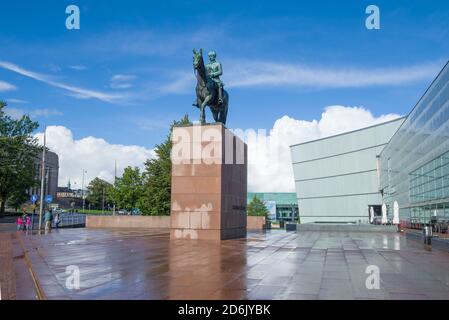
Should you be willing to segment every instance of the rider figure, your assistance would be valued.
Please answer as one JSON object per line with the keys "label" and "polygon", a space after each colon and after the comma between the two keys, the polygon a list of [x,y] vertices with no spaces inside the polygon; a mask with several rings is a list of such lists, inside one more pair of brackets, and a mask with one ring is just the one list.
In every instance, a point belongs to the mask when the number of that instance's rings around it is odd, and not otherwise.
{"label": "rider figure", "polygon": [[211,80],[215,82],[217,86],[218,90],[218,102],[219,104],[223,103],[223,84],[219,78],[222,74],[222,64],[217,61],[216,60],[216,52],[213,50],[208,53],[209,61],[209,63],[205,65],[207,73]]}

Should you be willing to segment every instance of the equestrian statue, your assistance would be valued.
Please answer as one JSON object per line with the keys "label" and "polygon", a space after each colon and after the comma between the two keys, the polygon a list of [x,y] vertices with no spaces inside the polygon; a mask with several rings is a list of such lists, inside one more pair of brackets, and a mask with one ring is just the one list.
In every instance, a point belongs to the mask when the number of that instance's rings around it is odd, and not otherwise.
{"label": "equestrian statue", "polygon": [[222,74],[222,65],[216,59],[216,51],[211,51],[208,53],[209,63],[205,65],[204,62],[202,49],[198,52],[193,48],[193,67],[197,79],[196,92],[196,101],[191,105],[198,107],[200,110],[200,124],[206,124],[205,107],[209,106],[215,121],[226,125],[229,97],[227,91],[223,89],[224,84],[221,82],[220,77]]}

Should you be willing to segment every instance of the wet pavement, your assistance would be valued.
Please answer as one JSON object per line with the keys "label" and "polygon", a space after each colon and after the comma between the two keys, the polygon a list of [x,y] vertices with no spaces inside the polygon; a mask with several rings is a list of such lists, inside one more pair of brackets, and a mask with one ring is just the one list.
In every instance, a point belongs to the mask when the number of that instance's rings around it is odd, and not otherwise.
{"label": "wet pavement", "polygon": [[0,300],[8,300],[21,299],[34,300],[38,298],[35,285],[32,275],[31,265],[25,253],[24,247],[21,242],[20,233],[12,232],[0,232]]}
{"label": "wet pavement", "polygon": [[0,290],[0,298],[5,299],[15,299],[16,295],[15,284],[15,279],[13,261],[13,255],[12,242],[10,238],[9,234],[4,233],[0,233]]}
{"label": "wet pavement", "polygon": [[[247,239],[220,241],[170,240],[168,230],[125,230],[63,229],[44,236],[20,234],[41,288],[48,299],[449,299],[449,253],[437,250],[425,251],[420,243],[406,239],[404,235],[393,233],[297,232],[273,231],[266,233],[249,233]],[[365,270],[371,265],[378,267],[380,272],[379,288],[369,290],[366,285],[368,275]],[[80,269],[80,289],[69,289],[66,284],[73,284],[73,273],[65,273],[69,265]]]}

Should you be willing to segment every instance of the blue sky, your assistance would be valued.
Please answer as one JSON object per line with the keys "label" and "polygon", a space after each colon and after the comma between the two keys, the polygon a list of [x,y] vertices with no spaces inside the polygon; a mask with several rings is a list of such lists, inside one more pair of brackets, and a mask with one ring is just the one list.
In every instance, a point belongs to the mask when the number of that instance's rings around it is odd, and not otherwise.
{"label": "blue sky", "polygon": [[[0,37],[0,79],[4,84],[0,98],[8,100],[10,108],[30,113],[43,125],[60,125],[69,128],[76,139],[88,136],[103,138],[110,143],[133,144],[151,148],[165,137],[169,123],[187,113],[194,119],[198,118],[197,110],[192,107],[195,82],[192,69],[192,48],[215,49],[224,69],[223,79],[230,94],[229,128],[272,128],[275,121],[285,115],[304,120],[319,119],[324,108],[331,105],[364,106],[376,116],[387,113],[406,114],[414,105],[446,61],[449,47],[449,3],[445,1],[135,1],[31,1],[17,0],[1,2]],[[81,10],[81,29],[69,31],[65,27],[65,7],[75,3]],[[365,29],[365,7],[374,3],[381,9],[381,30]]]}
{"label": "blue sky", "polygon": [[[3,99],[24,100],[27,104],[10,102],[10,106],[31,112],[35,109],[48,111],[36,113],[36,119],[47,125],[59,124],[71,128],[76,138],[88,135],[102,137],[112,143],[135,144],[151,147],[165,135],[168,123],[186,113],[196,120],[197,114],[190,104],[194,97],[191,61],[191,48],[215,49],[224,69],[223,81],[228,84],[231,98],[228,125],[232,127],[271,128],[274,121],[284,115],[306,120],[318,119],[324,107],[335,104],[366,107],[376,115],[392,112],[404,114],[410,110],[432,79],[432,71],[442,67],[447,58],[449,29],[449,4],[444,1],[181,1],[17,1],[1,3],[0,38],[0,60],[43,75],[56,82],[119,97],[114,101],[103,101],[95,98],[83,99],[71,92],[0,67],[0,79],[15,86],[16,90],[0,93]],[[396,83],[338,86],[296,83],[294,78],[290,84],[271,81],[238,85],[239,66],[247,66],[256,74],[270,68],[295,66],[300,74],[302,69],[340,71],[355,70],[359,76],[379,70],[393,75],[397,69],[405,73],[409,67],[427,68],[418,79]],[[65,6],[75,4],[81,8],[81,30],[70,31],[65,28]],[[365,7],[373,3],[381,9],[381,30],[366,30],[365,25]],[[118,88],[110,81],[114,76],[121,81]],[[172,83],[179,77],[186,79],[180,83]],[[233,72],[231,80],[228,72],[231,68]]]}

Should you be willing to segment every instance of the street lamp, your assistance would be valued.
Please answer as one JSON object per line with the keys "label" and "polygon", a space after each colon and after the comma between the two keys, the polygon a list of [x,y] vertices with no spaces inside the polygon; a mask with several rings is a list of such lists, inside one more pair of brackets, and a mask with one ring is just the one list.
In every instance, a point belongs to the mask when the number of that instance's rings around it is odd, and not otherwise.
{"label": "street lamp", "polygon": [[105,197],[105,188],[103,184],[102,197],[102,213],[104,214]]}
{"label": "street lamp", "polygon": [[88,172],[83,169],[82,178],[82,206],[83,212],[84,214],[85,207],[85,203],[84,188],[84,177],[85,173],[86,173]]}
{"label": "street lamp", "polygon": [[42,154],[41,171],[41,179],[40,200],[39,221],[39,233],[42,228],[42,222],[44,207],[44,191],[45,171],[45,166],[46,146],[46,130],[47,128],[45,126],[44,135],[44,142]]}

